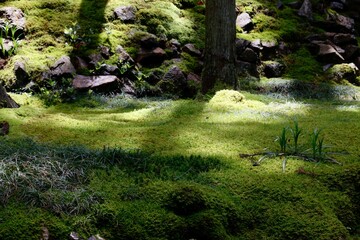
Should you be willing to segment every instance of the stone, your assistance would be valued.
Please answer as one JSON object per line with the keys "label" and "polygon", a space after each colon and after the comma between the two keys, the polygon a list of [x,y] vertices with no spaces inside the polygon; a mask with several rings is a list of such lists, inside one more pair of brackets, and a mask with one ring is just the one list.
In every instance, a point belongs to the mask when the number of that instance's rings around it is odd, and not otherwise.
{"label": "stone", "polygon": [[76,56],[72,58],[72,62],[77,72],[85,70],[89,68],[89,64],[82,58],[78,56]]}
{"label": "stone", "polygon": [[71,232],[69,236],[70,240],[80,240],[80,238],[79,234],[75,232]]}
{"label": "stone", "polygon": [[329,69],[327,70],[328,76],[330,79],[336,82],[341,82],[342,80],[346,80],[350,82],[351,83],[357,83],[356,79],[359,74],[359,68],[353,63],[345,63],[341,64],[337,64],[333,66]]}
{"label": "stone", "polygon": [[121,78],[120,81],[121,82],[123,86],[121,88],[121,92],[124,94],[132,96],[136,96],[137,94],[135,85],[132,81],[127,78]]}
{"label": "stone", "polygon": [[119,74],[119,68],[117,66],[113,65],[106,64],[102,64],[99,69],[99,71],[98,69],[99,74],[104,75],[115,75]]}
{"label": "stone", "polygon": [[0,27],[4,26],[4,25],[6,21],[17,28],[17,30],[14,37],[17,38],[23,38],[26,36],[24,35],[26,22],[25,16],[21,9],[13,7],[3,7],[1,8],[0,9]]}
{"label": "stone", "polygon": [[15,102],[7,93],[4,87],[0,84],[0,108],[18,108],[21,106]]}
{"label": "stone", "polygon": [[104,46],[100,46],[99,49],[99,51],[101,55],[104,59],[109,59],[112,54],[109,47]]}
{"label": "stone", "polygon": [[312,20],[313,18],[312,5],[310,1],[311,0],[304,0],[304,1],[298,12],[298,15],[301,16],[308,18],[306,19]]}
{"label": "stone", "polygon": [[260,51],[264,48],[263,47],[261,43],[261,40],[260,39],[256,39],[250,42],[252,43],[250,44],[253,49],[256,49]]}
{"label": "stone", "polygon": [[333,37],[333,42],[336,44],[341,45],[346,44],[350,44],[357,45],[357,40],[355,36],[356,35],[351,34],[341,33],[337,34],[336,33]]}
{"label": "stone", "polygon": [[250,48],[246,48],[241,54],[238,58],[239,60],[252,63],[256,63],[259,59],[258,55],[257,54],[254,50]]}
{"label": "stone", "polygon": [[251,18],[249,14],[245,12],[244,12],[237,16],[236,21],[236,26],[241,28],[245,31],[250,31],[253,27],[253,23]]}
{"label": "stone", "polygon": [[182,97],[188,86],[187,85],[187,79],[185,75],[181,69],[178,66],[174,65],[170,67],[170,69],[164,75],[162,79],[157,85],[163,93],[171,94],[176,95]]}
{"label": "stone", "polygon": [[136,18],[136,8],[133,6],[120,6],[114,9],[114,15],[115,19],[119,19],[125,23],[131,23],[135,22]]}
{"label": "stone", "polygon": [[142,48],[149,49],[153,49],[159,47],[159,39],[153,34],[147,34],[147,35],[141,38],[140,40],[140,44]]}
{"label": "stone", "polygon": [[200,57],[201,55],[201,51],[196,48],[194,44],[188,43],[183,46],[182,51],[187,53],[191,55],[196,57]]}
{"label": "stone", "polygon": [[30,81],[30,77],[26,69],[25,63],[21,61],[16,61],[14,67],[14,71],[16,79],[16,81],[14,85],[11,87],[17,88],[21,88],[26,86]]}
{"label": "stone", "polygon": [[48,79],[57,78],[55,79],[64,78],[68,78],[73,77],[73,76],[76,72],[76,70],[71,61],[69,56],[63,56],[58,60],[56,61],[52,67],[50,67],[50,70],[44,73],[43,74],[43,79]]}
{"label": "stone", "polygon": [[303,4],[299,1],[292,1],[294,2],[287,3],[286,6],[287,6],[294,9],[300,9],[302,5]]}
{"label": "stone", "polygon": [[286,67],[282,64],[278,62],[274,61],[265,61],[267,62],[263,62],[264,72],[265,76],[268,78],[272,78],[281,77],[284,72],[285,68]]}
{"label": "stone", "polygon": [[152,85],[156,85],[161,79],[164,74],[163,71],[159,70],[160,69],[156,69],[152,71],[146,79],[147,82]]}
{"label": "stone", "polygon": [[241,55],[244,50],[251,44],[251,42],[247,40],[239,38],[237,38],[235,42],[235,44],[236,52],[237,56]]}
{"label": "stone", "polygon": [[80,75],[76,75],[74,79],[73,80],[73,85],[74,89],[79,90],[85,90],[92,89],[96,91],[105,92],[112,92],[118,90],[120,81],[117,77],[118,76],[110,75],[88,76]]}
{"label": "stone", "polygon": [[4,121],[0,122],[0,136],[4,136],[9,134],[10,126],[8,122],[7,121]]}
{"label": "stone", "polygon": [[[9,53],[13,48],[14,46],[13,41],[12,41],[8,39],[3,39],[3,44],[4,45],[0,46],[1,51],[0,52],[0,57],[6,58],[7,56],[8,58]],[[5,56],[3,53],[3,49],[2,51],[3,47],[5,51]]]}
{"label": "stone", "polygon": [[0,58],[0,69],[4,69],[6,65],[8,62],[8,60],[6,59]]}
{"label": "stone", "polygon": [[101,62],[104,60],[103,56],[99,53],[93,53],[88,56],[89,62],[89,67],[93,69],[95,69],[99,64]]}
{"label": "stone", "polygon": [[330,4],[330,8],[334,10],[344,10],[345,7],[343,3],[339,2],[331,2]]}
{"label": "stone", "polygon": [[325,43],[318,43],[314,44],[313,42],[314,49],[317,49],[317,53],[316,54],[319,61],[327,63],[341,63],[345,60],[341,55],[332,45]]}
{"label": "stone", "polygon": [[245,77],[251,76],[254,77],[259,78],[260,74],[259,72],[256,64],[242,61],[236,61],[236,67],[237,75]]}
{"label": "stone", "polygon": [[150,67],[153,66],[158,66],[162,64],[166,57],[166,53],[163,49],[158,47],[152,50],[140,49],[137,55],[136,61],[142,65]]}
{"label": "stone", "polygon": [[341,54],[346,61],[350,61],[351,60],[355,57],[359,56],[360,54],[360,48],[358,46],[352,45],[348,45],[344,47],[344,53]]}
{"label": "stone", "polygon": [[134,64],[135,62],[122,46],[118,45],[116,48],[116,53],[117,53],[119,57],[118,58],[120,62],[128,62]]}

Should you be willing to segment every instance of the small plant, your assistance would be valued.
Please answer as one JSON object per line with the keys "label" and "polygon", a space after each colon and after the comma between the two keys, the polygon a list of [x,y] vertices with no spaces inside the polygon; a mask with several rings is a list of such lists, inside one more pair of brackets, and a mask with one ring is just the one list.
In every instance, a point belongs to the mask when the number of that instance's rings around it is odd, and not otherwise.
{"label": "small plant", "polygon": [[281,134],[277,137],[275,141],[277,141],[279,143],[280,147],[280,152],[282,153],[286,153],[287,145],[287,144],[289,140],[286,136],[286,130],[285,126],[282,130]]}
{"label": "small plant", "polygon": [[299,128],[299,125],[297,121],[294,121],[294,128],[290,128],[290,130],[292,134],[294,142],[294,153],[298,153],[299,149],[299,138],[302,132],[302,129]]}
{"label": "small plant", "polygon": [[67,102],[72,101],[75,97],[75,90],[72,85],[72,79],[67,78],[63,78],[58,81],[51,79],[43,83],[41,87],[40,88],[40,98],[44,100],[45,104],[48,106],[55,105],[62,102]]}
{"label": "small plant", "polygon": [[[314,158],[315,160],[318,152],[318,141],[321,130],[319,130],[316,128],[310,136],[310,143],[313,160]],[[323,140],[322,141],[323,143]]]}
{"label": "small plant", "polygon": [[81,27],[80,26],[77,22],[73,22],[71,26],[64,29],[64,32],[65,36],[71,44],[74,44],[80,41],[81,41],[81,39],[78,33]]}

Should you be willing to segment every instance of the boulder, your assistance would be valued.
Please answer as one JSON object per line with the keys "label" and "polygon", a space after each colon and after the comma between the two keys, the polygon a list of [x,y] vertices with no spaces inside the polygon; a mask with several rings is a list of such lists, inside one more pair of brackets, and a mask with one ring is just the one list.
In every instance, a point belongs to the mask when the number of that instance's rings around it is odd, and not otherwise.
{"label": "boulder", "polygon": [[0,9],[0,27],[2,27],[8,22],[12,25],[16,27],[17,31],[16,30],[14,38],[22,38],[26,37],[24,36],[26,21],[25,16],[21,9],[13,7],[3,7],[1,8]]}
{"label": "boulder", "polygon": [[100,46],[99,48],[99,52],[104,59],[109,59],[112,54],[109,47],[104,46]]}
{"label": "boulder", "polygon": [[250,41],[243,39],[237,38],[235,43],[236,53],[237,56],[241,55],[242,53],[251,43]]}
{"label": "boulder", "polygon": [[122,46],[118,45],[116,48],[116,52],[118,55],[119,56],[118,59],[120,62],[128,62],[134,64],[135,62]]}
{"label": "boulder", "polygon": [[358,46],[352,45],[348,45],[344,47],[343,46],[344,51],[345,52],[341,54],[346,61],[350,61],[354,58],[360,55],[360,48]]}
{"label": "boulder", "polygon": [[159,47],[159,41],[158,37],[153,34],[147,34],[140,39],[140,44],[142,48],[149,49],[153,49]]}
{"label": "boulder", "polygon": [[51,79],[56,78],[54,79],[64,78],[68,78],[73,77],[73,76],[76,72],[75,68],[71,62],[70,57],[66,56],[62,56],[59,60],[56,61],[49,71],[43,73],[43,79]]}
{"label": "boulder", "polygon": [[187,53],[191,55],[196,57],[200,57],[201,55],[201,51],[196,48],[194,44],[188,43],[183,46],[182,51]]}
{"label": "boulder", "polygon": [[0,136],[4,136],[9,134],[10,125],[9,124],[7,121],[4,121],[0,122]]}
{"label": "boulder", "polygon": [[319,61],[327,63],[340,63],[344,62],[345,59],[342,56],[333,45],[323,42],[318,43],[314,42],[313,42],[311,47],[313,48],[312,51],[315,51],[317,56],[316,56]]}
{"label": "boulder", "polygon": [[21,61],[17,61],[14,66],[14,72],[16,79],[16,80],[15,84],[11,87],[16,88],[21,88],[26,86],[30,81],[30,77],[26,69],[25,63]]}
{"label": "boulder", "polygon": [[119,19],[125,23],[131,23],[135,22],[136,18],[136,8],[133,6],[120,6],[114,9],[114,15],[115,19]]}
{"label": "boulder", "polygon": [[87,61],[86,61],[82,58],[78,56],[76,56],[72,58],[72,61],[73,65],[75,68],[77,72],[82,72],[80,71],[87,70],[89,67],[89,65]]}
{"label": "boulder", "polygon": [[278,45],[277,41],[273,40],[275,41],[261,41],[261,46],[262,44],[263,50],[261,52],[261,59],[264,60],[269,60],[274,58],[275,56],[276,58]]}
{"label": "boulder", "polygon": [[89,67],[93,69],[95,69],[104,59],[101,53],[93,53],[88,56]]}
{"label": "boulder", "polygon": [[242,61],[236,61],[236,67],[237,75],[240,76],[246,77],[251,76],[258,78],[259,78],[260,74],[258,70],[258,68],[256,64]]}
{"label": "boulder", "polygon": [[164,93],[176,95],[182,97],[185,95],[187,87],[187,79],[185,75],[181,69],[178,66],[174,65],[170,67],[170,69],[164,75],[162,79],[157,85],[160,89],[161,92]]}
{"label": "boulder", "polygon": [[[12,41],[8,39],[3,39],[3,43],[1,47],[0,45],[0,58],[2,57],[6,58],[9,54],[9,53],[14,47],[13,41]],[[3,54],[3,47],[5,51],[5,54]]]}
{"label": "boulder", "polygon": [[236,26],[241,28],[245,31],[250,31],[253,27],[253,23],[251,18],[249,14],[245,12],[244,12],[237,16],[236,21]]}
{"label": "boulder", "polygon": [[264,74],[267,78],[273,78],[280,77],[283,75],[285,68],[286,67],[282,64],[278,62],[274,61],[265,61],[267,62],[263,62]]}
{"label": "boulder", "polygon": [[342,80],[346,80],[350,82],[350,83],[354,83],[357,84],[356,78],[359,76],[359,68],[353,63],[344,63],[342,64],[337,64],[328,69],[327,71],[329,79],[336,82],[341,82]]}
{"label": "boulder", "polygon": [[259,58],[257,54],[254,50],[250,48],[246,48],[238,57],[239,60],[247,62],[254,63],[258,62]]}
{"label": "boulder", "polygon": [[113,75],[88,76],[81,75],[76,75],[74,79],[73,80],[73,85],[74,89],[79,90],[85,90],[92,89],[96,91],[105,92],[113,92],[119,89],[120,80],[115,76]]}
{"label": "boulder", "polygon": [[351,44],[355,45],[359,44],[357,42],[356,36],[352,34],[342,33],[338,33],[333,36],[333,42],[338,45]]}
{"label": "boulder", "polygon": [[6,59],[0,58],[0,70],[5,68],[5,67],[8,62],[8,60]]}
{"label": "boulder", "polygon": [[339,2],[331,2],[330,4],[330,8],[334,10],[344,10],[345,6],[343,3]]}
{"label": "boulder", "polygon": [[7,93],[4,87],[0,84],[0,108],[18,108],[20,107]]}
{"label": "boulder", "polygon": [[305,17],[309,20],[312,20],[313,18],[312,5],[310,0],[304,0],[304,1],[298,12],[298,15],[301,16]]}
{"label": "boulder", "polygon": [[101,75],[115,75],[119,74],[119,68],[117,66],[113,65],[105,64],[101,64],[100,69],[99,67],[98,73]]}
{"label": "boulder", "polygon": [[166,57],[166,53],[163,49],[158,47],[152,50],[142,49],[140,49],[137,55],[136,61],[142,65],[149,67],[153,67],[161,65],[163,61],[164,61]]}

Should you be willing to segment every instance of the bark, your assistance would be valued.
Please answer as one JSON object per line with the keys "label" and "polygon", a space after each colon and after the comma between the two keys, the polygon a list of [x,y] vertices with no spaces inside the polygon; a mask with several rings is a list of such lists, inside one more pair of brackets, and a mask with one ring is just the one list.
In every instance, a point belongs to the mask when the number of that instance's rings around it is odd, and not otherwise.
{"label": "bark", "polygon": [[214,87],[217,82],[225,83],[235,88],[236,84],[235,46],[236,32],[236,23],[235,0],[206,0],[206,18],[205,22],[206,26],[205,55],[205,60],[202,75],[202,93],[206,93]]}
{"label": "bark", "polygon": [[0,108],[4,108],[2,107],[9,108],[18,108],[19,106],[6,92],[5,88],[0,84]]}

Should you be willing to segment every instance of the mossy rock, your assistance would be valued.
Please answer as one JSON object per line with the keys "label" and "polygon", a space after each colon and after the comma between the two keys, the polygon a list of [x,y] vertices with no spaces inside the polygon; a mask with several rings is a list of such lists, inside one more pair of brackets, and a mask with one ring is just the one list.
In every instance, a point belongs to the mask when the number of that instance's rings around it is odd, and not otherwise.
{"label": "mossy rock", "polygon": [[210,101],[209,103],[212,104],[237,104],[244,101],[245,100],[245,96],[239,92],[234,90],[219,90],[221,91],[217,91],[216,93]]}
{"label": "mossy rock", "polygon": [[327,71],[327,75],[329,79],[330,80],[335,82],[340,83],[344,80],[346,80],[354,84],[359,85],[359,80],[358,82],[359,76],[359,70],[353,63],[347,64],[349,63],[345,63],[341,64],[337,64],[332,67]]}

